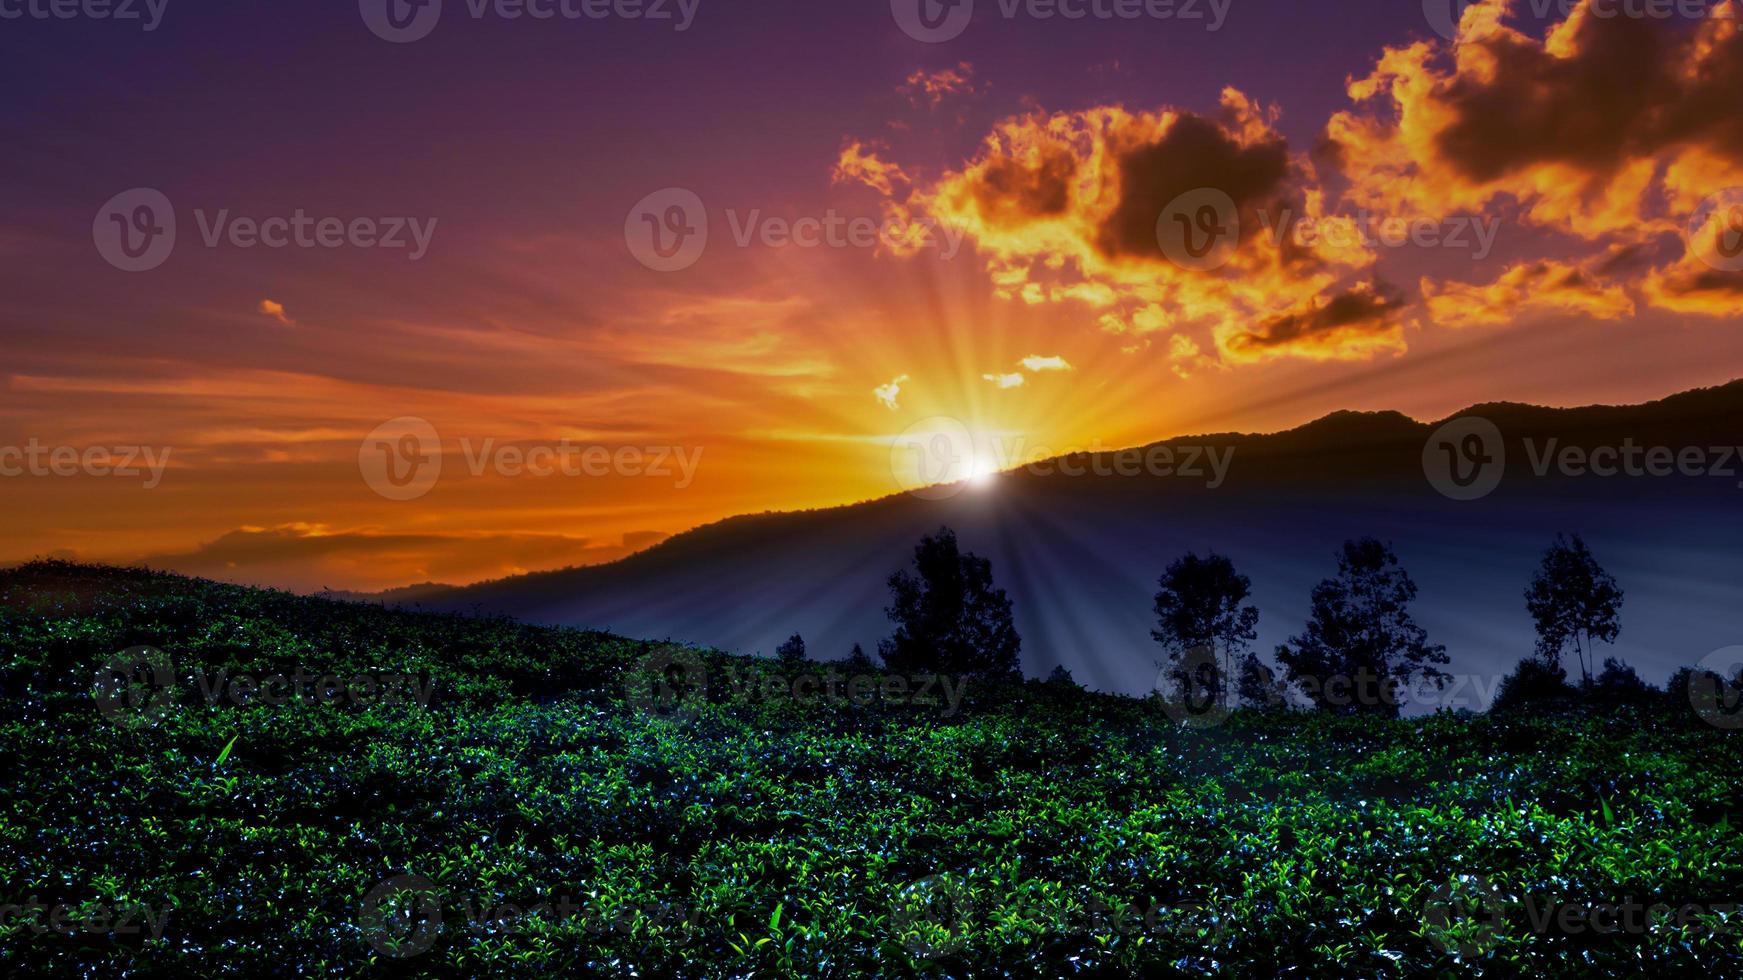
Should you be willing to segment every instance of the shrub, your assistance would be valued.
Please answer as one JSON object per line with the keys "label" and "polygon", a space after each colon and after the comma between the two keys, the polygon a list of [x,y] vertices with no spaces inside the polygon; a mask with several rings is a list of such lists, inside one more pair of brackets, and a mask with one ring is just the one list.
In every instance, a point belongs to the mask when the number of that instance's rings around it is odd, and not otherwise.
{"label": "shrub", "polygon": [[1538,657],[1534,656],[1521,659],[1512,673],[1503,678],[1490,710],[1499,713],[1567,708],[1577,695],[1575,689],[1568,683],[1565,669],[1558,663],[1548,663]]}

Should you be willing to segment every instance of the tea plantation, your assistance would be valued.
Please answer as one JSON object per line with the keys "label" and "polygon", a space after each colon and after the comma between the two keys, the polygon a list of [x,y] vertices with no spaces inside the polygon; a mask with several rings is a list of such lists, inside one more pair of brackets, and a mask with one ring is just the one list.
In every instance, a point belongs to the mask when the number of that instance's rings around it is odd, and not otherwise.
{"label": "tea plantation", "polygon": [[0,974],[27,976],[452,976],[767,977],[898,976],[1743,976],[1743,834],[1743,739],[1670,702],[1515,719],[1454,714],[1400,721],[1238,713],[1212,726],[1180,726],[1157,704],[1036,682],[998,687],[855,674],[854,667],[748,659],[500,620],[404,612],[134,571],[39,563],[0,573],[0,749],[6,761],[0,803]]}

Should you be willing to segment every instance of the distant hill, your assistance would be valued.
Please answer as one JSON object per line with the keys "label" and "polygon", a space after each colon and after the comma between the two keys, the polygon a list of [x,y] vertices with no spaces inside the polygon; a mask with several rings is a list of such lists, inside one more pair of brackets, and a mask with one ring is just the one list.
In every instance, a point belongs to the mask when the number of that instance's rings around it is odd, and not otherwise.
{"label": "distant hill", "polygon": [[[1140,451],[1167,449],[1179,463],[1197,448],[1232,455],[1225,482],[1162,474],[1116,475],[1114,453],[1064,457],[1043,476],[1023,469],[938,501],[903,495],[830,510],[737,517],[693,530],[617,562],[392,598],[428,608],[503,613],[531,621],[607,628],[632,635],[669,637],[744,652],[767,652],[796,630],[816,657],[839,657],[858,641],[869,651],[886,631],[884,579],[905,563],[919,535],[942,524],[956,528],[966,547],[988,557],[1014,602],[1027,672],[1042,675],[1061,662],[1091,687],[1135,694],[1153,685],[1157,652],[1148,635],[1154,581],[1169,560],[1190,549],[1228,553],[1254,581],[1263,653],[1301,627],[1312,585],[1333,571],[1335,550],[1345,538],[1368,534],[1388,539],[1421,588],[1418,618],[1453,656],[1454,669],[1493,676],[1530,651],[1533,636],[1521,595],[1543,549],[1558,531],[1580,532],[1627,592],[1619,654],[1651,677],[1743,640],[1743,462],[1731,457],[1734,476],[1601,476],[1535,471],[1554,452],[1628,446],[1698,449],[1709,463],[1725,461],[1706,448],[1743,445],[1743,381],[1638,405],[1557,409],[1507,403],[1480,405],[1429,424],[1392,412],[1340,412],[1285,432],[1267,435],[1225,434],[1171,439]],[[1431,486],[1423,462],[1429,437],[1449,421],[1484,418],[1500,432],[1507,456],[1500,485],[1480,500],[1451,500]]]}
{"label": "distant hill", "polygon": [[359,601],[392,605],[414,603],[427,598],[446,596],[455,589],[453,585],[429,582],[409,585],[377,592],[326,589],[317,594],[321,597],[342,601]]}

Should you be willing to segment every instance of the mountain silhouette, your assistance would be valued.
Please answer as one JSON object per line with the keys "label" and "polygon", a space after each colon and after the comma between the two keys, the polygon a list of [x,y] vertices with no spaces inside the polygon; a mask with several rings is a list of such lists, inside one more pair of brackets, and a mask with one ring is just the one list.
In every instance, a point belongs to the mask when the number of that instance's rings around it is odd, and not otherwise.
{"label": "mountain silhouette", "polygon": [[[1436,422],[1420,422],[1395,412],[1339,412],[1275,435],[1221,434],[1171,439],[1140,450],[1168,449],[1178,462],[1196,447],[1233,454],[1224,483],[1178,475],[1112,473],[1117,453],[1062,457],[1041,474],[1024,468],[939,500],[905,494],[827,510],[742,516],[703,526],[611,564],[525,575],[453,589],[420,588],[410,600],[419,607],[504,614],[535,622],[589,626],[746,652],[771,653],[781,640],[799,631],[816,659],[843,658],[856,642],[870,650],[887,631],[885,579],[906,563],[919,536],[943,524],[955,528],[965,548],[987,557],[1014,602],[1026,673],[1040,677],[1061,663],[1092,688],[1138,694],[1153,688],[1159,651],[1148,637],[1156,578],[1170,560],[1189,550],[1227,553],[1253,582],[1263,655],[1302,626],[1313,585],[1333,572],[1336,549],[1345,539],[1369,534],[1390,542],[1421,589],[1417,618],[1453,657],[1452,669],[1489,683],[1532,649],[1534,638],[1521,593],[1557,531],[1579,532],[1627,592],[1621,639],[1613,651],[1652,678],[1743,640],[1743,461],[1722,449],[1743,444],[1743,381],[1639,405],[1559,409],[1507,403],[1478,405]],[[1506,456],[1498,486],[1478,500],[1453,500],[1432,486],[1424,465],[1430,437],[1448,423],[1484,419],[1499,431]],[[1702,456],[1705,467],[1731,467],[1731,475],[1584,475],[1546,463],[1562,454],[1631,446]]]}

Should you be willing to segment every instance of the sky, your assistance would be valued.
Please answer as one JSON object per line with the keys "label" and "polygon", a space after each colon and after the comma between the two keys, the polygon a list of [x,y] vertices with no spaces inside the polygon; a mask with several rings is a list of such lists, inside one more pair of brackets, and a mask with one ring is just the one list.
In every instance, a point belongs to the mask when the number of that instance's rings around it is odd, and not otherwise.
{"label": "sky", "polygon": [[495,2],[301,4],[0,0],[0,493],[0,562],[48,555],[134,562],[289,589],[379,589],[425,581],[463,583],[620,557],[687,529],[738,514],[835,506],[904,491],[925,479],[913,437],[967,432],[976,468],[1195,433],[1283,430],[1336,410],[1398,410],[1425,420],[1501,399],[1550,405],[1637,402],[1737,378],[1743,352],[1743,50],[1734,1],[1551,3],[1245,0],[958,0]]}

